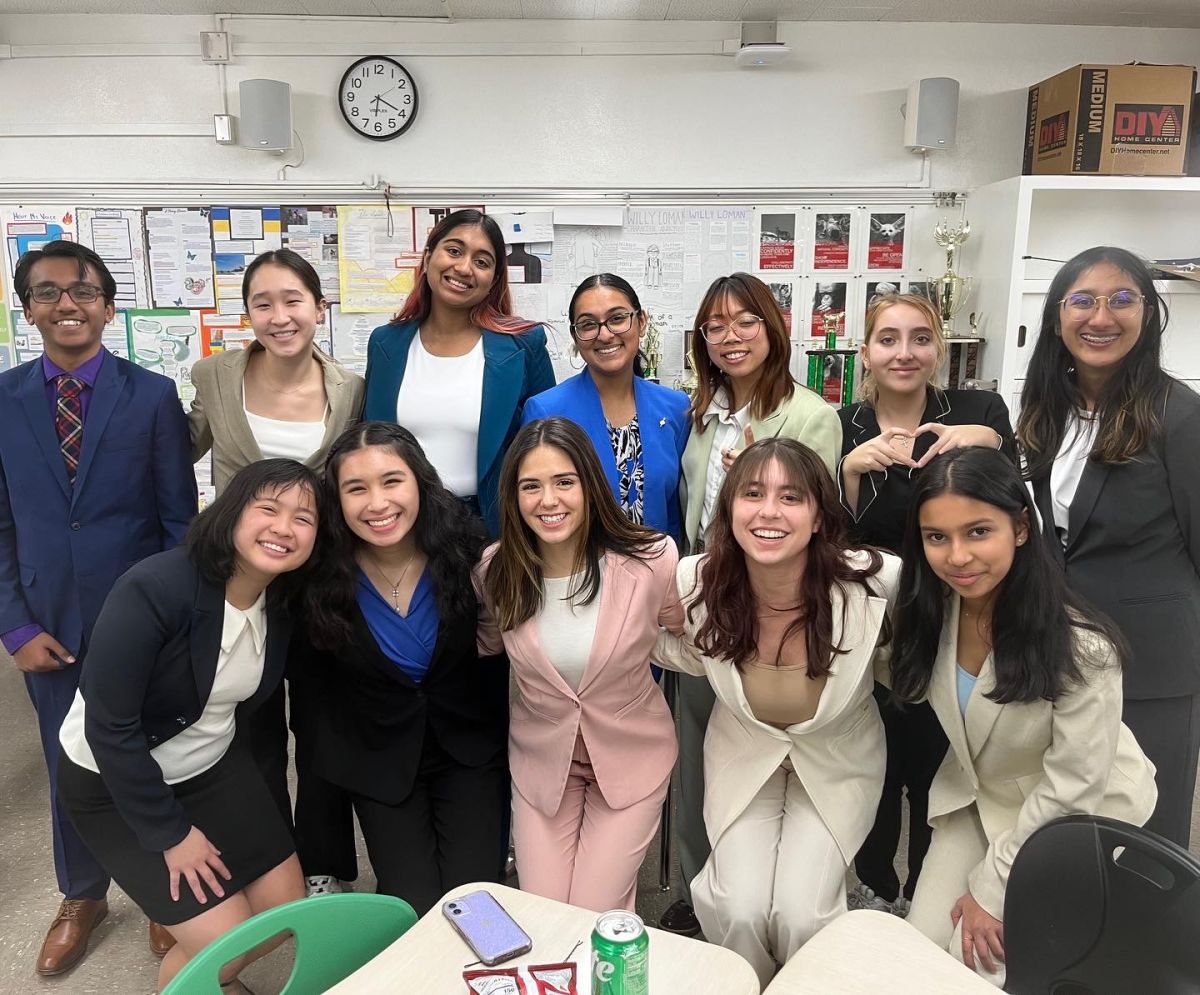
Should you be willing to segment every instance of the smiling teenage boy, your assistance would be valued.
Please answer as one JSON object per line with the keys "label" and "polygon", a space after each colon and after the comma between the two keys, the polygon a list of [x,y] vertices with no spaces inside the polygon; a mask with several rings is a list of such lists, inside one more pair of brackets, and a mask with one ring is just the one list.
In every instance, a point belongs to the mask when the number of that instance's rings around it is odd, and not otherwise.
{"label": "smiling teenage boy", "polygon": [[58,801],[56,788],[60,726],[75,697],[93,623],[115,580],[133,563],[179,543],[198,505],[186,420],[172,381],[110,354],[101,343],[102,330],[114,315],[115,281],[98,254],[74,242],[55,241],[21,256],[13,280],[27,319],[43,335],[44,355],[0,374],[0,574],[0,640],[21,671],[36,712],[49,776],[56,876],[64,898],[42,946],[35,969],[42,975],[61,974],[83,959],[92,929],[106,915],[108,878],[79,839]]}

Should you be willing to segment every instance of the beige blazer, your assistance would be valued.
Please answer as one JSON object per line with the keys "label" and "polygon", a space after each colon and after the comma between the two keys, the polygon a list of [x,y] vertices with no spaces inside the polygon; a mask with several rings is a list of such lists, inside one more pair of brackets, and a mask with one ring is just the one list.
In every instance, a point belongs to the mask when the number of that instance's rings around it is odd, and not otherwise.
{"label": "beige blazer", "polygon": [[[609,807],[622,810],[654,793],[670,775],[677,753],[674,721],[659,686],[654,681],[649,663],[660,624],[679,633],[683,616],[675,584],[677,552],[673,539],[663,536],[656,555],[644,560],[606,552],[595,631],[587,665],[577,691],[573,691],[539,645],[537,615],[501,634],[487,606],[481,608],[478,631],[479,650],[486,656],[506,649],[519,694],[510,707],[509,764],[514,785],[533,806],[549,817],[560,809],[577,736],[583,738],[600,791]],[[498,544],[487,549],[475,574],[477,591],[482,593],[487,570]]]}
{"label": "beige blazer", "polygon": [[[797,384],[792,396],[762,420],[751,418],[750,427],[756,441],[771,437],[792,438],[811,448],[820,456],[835,479],[842,439],[841,423],[835,409],[817,394],[803,385]],[[690,549],[697,541],[711,451],[716,431],[716,418],[709,418],[701,428],[692,427],[681,462],[680,500],[685,510],[684,537]]]}
{"label": "beige blazer", "polygon": [[1122,675],[1111,645],[1098,634],[1076,629],[1076,644],[1084,662],[1085,684],[1072,687],[1054,700],[999,705],[984,696],[996,686],[992,656],[985,660],[963,716],[957,698],[957,640],[960,598],[953,594],[927,696],[951,744],[930,788],[928,818],[934,828],[951,813],[975,803],[989,844],[984,860],[969,874],[969,891],[990,915],[1002,919],[1004,893],[1011,865],[1021,845],[1038,828],[1059,817],[1074,814],[1098,814],[1141,826],[1150,817],[1157,799],[1153,764],[1146,758],[1129,729],[1122,722]]}
{"label": "beige blazer", "polygon": [[[255,440],[245,415],[243,381],[251,353],[264,348],[255,343],[244,349],[227,350],[202,359],[193,365],[191,373],[196,392],[188,417],[194,463],[212,449],[214,483],[218,494],[238,470],[264,458]],[[351,372],[314,347],[314,354],[322,366],[329,411],[325,433],[320,448],[305,461],[310,468],[319,471],[331,444],[345,429],[358,421],[362,410],[364,387],[363,378]]]}
{"label": "beige blazer", "polygon": [[[874,680],[872,664],[888,607],[898,584],[900,560],[885,553],[883,566],[872,582],[879,595],[871,596],[859,586],[850,587],[845,598],[835,589],[833,593],[833,641],[848,651],[836,657],[813,718],[781,730],[756,720],[747,701],[739,672],[728,660],[705,657],[695,649],[695,636],[706,615],[701,604],[689,618],[690,606],[699,599],[697,576],[703,557],[688,557],[680,561],[677,578],[685,609],[684,638],[661,632],[653,659],[665,667],[697,676],[707,676],[718,700],[708,726],[704,748],[704,823],[713,847],[787,757],[849,865],[872,826],[884,778],[886,753],[882,723],[872,695]],[[850,556],[865,560],[865,554],[854,552]]]}

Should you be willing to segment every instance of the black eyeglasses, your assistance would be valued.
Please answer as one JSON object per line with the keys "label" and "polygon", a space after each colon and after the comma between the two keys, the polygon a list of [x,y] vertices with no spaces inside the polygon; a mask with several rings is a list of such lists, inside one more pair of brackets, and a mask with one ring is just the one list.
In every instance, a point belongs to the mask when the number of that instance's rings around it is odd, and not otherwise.
{"label": "black eyeglasses", "polygon": [[573,333],[579,340],[590,341],[598,336],[602,328],[607,328],[613,335],[623,335],[631,328],[634,316],[637,312],[620,311],[613,314],[602,322],[590,317],[585,317],[574,323],[570,327]]}
{"label": "black eyeglasses", "polygon": [[74,302],[81,305],[93,303],[104,294],[101,288],[92,284],[80,282],[64,288],[52,283],[39,284],[31,288],[30,295],[33,301],[43,304],[55,304],[59,302],[63,293],[67,293]]}

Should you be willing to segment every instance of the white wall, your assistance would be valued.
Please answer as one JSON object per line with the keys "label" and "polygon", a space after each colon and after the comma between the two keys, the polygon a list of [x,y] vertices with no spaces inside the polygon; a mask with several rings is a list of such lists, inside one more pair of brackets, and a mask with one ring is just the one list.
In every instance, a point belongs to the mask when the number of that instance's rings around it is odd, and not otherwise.
{"label": "white wall", "polygon": [[[933,158],[932,187],[963,190],[1020,172],[1026,86],[1081,61],[1195,62],[1200,50],[1200,30],[879,23],[788,23],[779,28],[796,53],[789,65],[768,71],[739,71],[728,56],[700,54],[651,57],[637,52],[678,44],[719,52],[721,39],[736,37],[737,24],[710,22],[482,22],[405,24],[362,20],[232,20],[236,61],[228,70],[229,107],[236,114],[238,80],[265,75],[292,83],[295,124],[306,146],[307,162],[292,174],[296,183],[357,182],[377,173],[398,187],[523,188],[789,188],[826,185],[899,186],[919,181],[921,160],[902,149],[899,107],[910,80],[946,74],[962,81],[958,147]],[[217,145],[207,136],[220,105],[217,70],[198,58],[198,31],[213,28],[212,18],[0,15],[0,46],[12,45],[15,58],[0,61],[0,181],[36,181],[154,181],[187,179],[273,182],[282,161],[270,155]],[[417,125],[395,142],[378,144],[356,137],[341,120],[333,99],[340,75],[356,56],[388,53],[403,60],[420,85],[421,109]],[[497,46],[526,46],[529,52],[570,51],[604,41],[629,54],[497,56]],[[199,132],[171,137],[98,137],[97,132]],[[474,44],[486,55],[452,56]]]}

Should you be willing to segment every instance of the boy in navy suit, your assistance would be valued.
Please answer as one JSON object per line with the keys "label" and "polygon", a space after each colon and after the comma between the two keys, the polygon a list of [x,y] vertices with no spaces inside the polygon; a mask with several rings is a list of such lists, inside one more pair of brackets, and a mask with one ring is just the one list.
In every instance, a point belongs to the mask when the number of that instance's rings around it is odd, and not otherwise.
{"label": "boy in navy suit", "polygon": [[115,280],[97,253],[74,242],[56,241],[20,257],[13,282],[27,318],[43,335],[44,355],[0,374],[0,571],[0,640],[22,672],[37,715],[50,781],[56,876],[64,899],[44,941],[36,966],[39,975],[61,974],[83,959],[92,928],[106,915],[108,878],[79,839],[58,802],[56,787],[60,726],[75,696],[92,626],[115,580],[135,561],[178,544],[198,507],[186,420],[173,381],[112,355],[101,344],[101,333],[114,314]]}

